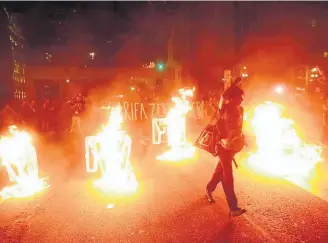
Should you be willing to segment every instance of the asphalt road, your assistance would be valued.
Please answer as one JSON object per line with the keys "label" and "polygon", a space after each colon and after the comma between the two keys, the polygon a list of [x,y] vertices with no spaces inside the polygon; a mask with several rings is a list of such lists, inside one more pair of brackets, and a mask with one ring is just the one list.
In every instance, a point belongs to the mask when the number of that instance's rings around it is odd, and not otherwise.
{"label": "asphalt road", "polygon": [[[103,196],[90,186],[92,177],[84,173],[83,153],[70,144],[61,144],[61,148],[41,142],[42,146],[38,146],[40,165],[40,174],[50,177],[50,187],[31,199],[10,199],[0,204],[0,242],[31,242],[88,242],[92,243],[105,242],[185,242],[234,243],[270,242],[303,243],[328,242],[328,202],[321,199],[287,181],[264,177],[244,169],[242,161],[240,161],[241,168],[235,171],[235,187],[241,207],[245,207],[248,211],[245,215],[237,218],[229,219],[227,205],[220,185],[215,193],[217,203],[209,205],[204,197],[204,187],[213,172],[216,162],[210,155],[198,151],[195,159],[182,163],[171,163],[154,160],[163,147],[151,145],[143,156],[139,153],[142,145],[135,141],[132,161],[140,186],[137,195],[125,197]],[[114,208],[106,208],[110,203]]]}

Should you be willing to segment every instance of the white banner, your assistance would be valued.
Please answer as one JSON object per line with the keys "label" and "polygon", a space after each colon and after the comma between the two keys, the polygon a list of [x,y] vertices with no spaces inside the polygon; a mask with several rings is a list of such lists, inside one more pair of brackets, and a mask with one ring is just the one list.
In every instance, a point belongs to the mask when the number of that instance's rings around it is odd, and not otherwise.
{"label": "white banner", "polygon": [[[121,105],[124,119],[129,120],[144,120],[161,117],[166,117],[167,113],[170,108],[168,107],[166,103],[148,103],[126,102],[113,102],[105,107],[101,107],[101,109],[110,109],[114,106]],[[208,117],[207,107],[207,103],[203,101],[193,101],[192,104],[192,111],[186,117],[192,117],[196,119],[203,119]]]}

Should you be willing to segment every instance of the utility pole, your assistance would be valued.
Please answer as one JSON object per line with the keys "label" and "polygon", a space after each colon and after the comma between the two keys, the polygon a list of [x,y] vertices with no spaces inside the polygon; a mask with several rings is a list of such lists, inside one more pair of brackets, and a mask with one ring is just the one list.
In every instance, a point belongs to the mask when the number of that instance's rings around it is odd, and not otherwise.
{"label": "utility pole", "polygon": [[243,32],[241,18],[242,16],[240,6],[240,2],[234,2],[235,17],[234,22],[235,42],[235,59],[237,60],[240,54],[241,44],[242,30]]}
{"label": "utility pole", "polygon": [[168,54],[167,63],[170,67],[170,65],[174,65],[173,49],[173,43],[174,31],[174,27],[172,27],[170,37],[168,41]]}
{"label": "utility pole", "polygon": [[168,49],[168,55],[169,61],[174,69],[174,81],[179,84],[180,84],[181,80],[181,71],[182,69],[180,64],[174,59],[174,54],[173,56],[174,51],[173,46],[173,42],[175,34],[175,30],[176,29],[172,28],[171,35],[169,42]]}
{"label": "utility pole", "polygon": [[307,64],[306,68],[305,79],[305,88],[308,93],[309,83],[310,69],[310,68]]}

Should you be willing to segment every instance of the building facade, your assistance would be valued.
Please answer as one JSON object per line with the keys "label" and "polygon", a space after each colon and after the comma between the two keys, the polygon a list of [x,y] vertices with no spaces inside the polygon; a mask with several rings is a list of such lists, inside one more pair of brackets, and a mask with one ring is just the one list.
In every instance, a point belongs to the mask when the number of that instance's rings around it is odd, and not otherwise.
{"label": "building facade", "polygon": [[8,28],[8,20],[5,12],[4,9],[0,9],[0,29],[2,34],[0,36],[0,46],[1,50],[0,55],[0,74],[1,72],[0,81],[0,95],[1,103],[6,103],[11,97],[12,99],[13,89],[14,91],[13,86],[12,77],[13,73],[12,62],[12,53],[11,44],[9,39]]}
{"label": "building facade", "polygon": [[22,31],[19,25],[19,15],[15,14],[10,14],[12,15],[8,15],[9,21],[8,30],[9,28],[9,39],[11,43],[12,55],[13,74],[12,77],[14,85],[14,99],[24,99],[28,98],[28,85],[26,81],[25,75],[26,63],[25,49],[27,48],[26,41],[22,35]]}
{"label": "building facade", "polygon": [[25,55],[26,41],[22,35],[22,31],[19,25],[19,20],[21,16],[17,14],[10,13],[6,8],[3,8],[1,13],[2,21],[1,29],[3,34],[1,38],[1,59],[2,79],[1,85],[2,95],[8,100],[13,98],[18,99],[24,99],[28,98],[27,89],[27,83],[25,78],[25,74],[26,62]]}

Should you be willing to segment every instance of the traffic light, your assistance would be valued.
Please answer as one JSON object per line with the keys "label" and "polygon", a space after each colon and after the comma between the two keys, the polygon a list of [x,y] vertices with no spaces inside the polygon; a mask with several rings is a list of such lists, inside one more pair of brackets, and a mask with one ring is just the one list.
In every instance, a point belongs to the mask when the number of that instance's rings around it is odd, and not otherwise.
{"label": "traffic light", "polygon": [[156,69],[161,72],[165,70],[165,64],[162,62],[158,62],[156,65]]}

